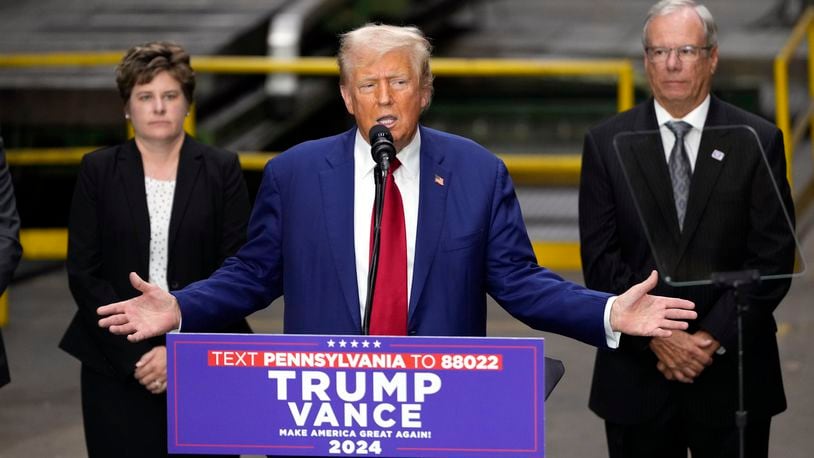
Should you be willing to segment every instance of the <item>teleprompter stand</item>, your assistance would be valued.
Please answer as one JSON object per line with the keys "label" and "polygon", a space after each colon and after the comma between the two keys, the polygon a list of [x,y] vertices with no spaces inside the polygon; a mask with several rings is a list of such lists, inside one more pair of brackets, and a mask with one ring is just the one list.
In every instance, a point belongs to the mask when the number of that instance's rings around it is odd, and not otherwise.
{"label": "teleprompter stand", "polygon": [[737,310],[737,333],[738,397],[738,409],[735,414],[735,420],[739,438],[739,457],[743,458],[745,453],[745,430],[748,419],[748,413],[745,409],[744,394],[744,374],[743,355],[744,351],[742,315],[749,308],[743,297],[742,288],[759,283],[761,279],[759,270],[744,270],[729,272],[717,272],[712,274],[711,279],[715,285],[732,290]]}

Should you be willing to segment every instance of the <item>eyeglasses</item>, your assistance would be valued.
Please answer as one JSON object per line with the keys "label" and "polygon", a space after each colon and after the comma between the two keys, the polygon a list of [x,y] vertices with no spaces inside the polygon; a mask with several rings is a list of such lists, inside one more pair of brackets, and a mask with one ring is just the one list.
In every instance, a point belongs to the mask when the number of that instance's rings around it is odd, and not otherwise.
{"label": "eyeglasses", "polygon": [[645,47],[645,52],[648,59],[651,63],[662,63],[668,60],[670,53],[675,51],[677,58],[683,62],[694,62],[698,60],[701,55],[701,51],[708,51],[712,49],[712,46],[703,46],[686,45],[674,48],[666,47]]}

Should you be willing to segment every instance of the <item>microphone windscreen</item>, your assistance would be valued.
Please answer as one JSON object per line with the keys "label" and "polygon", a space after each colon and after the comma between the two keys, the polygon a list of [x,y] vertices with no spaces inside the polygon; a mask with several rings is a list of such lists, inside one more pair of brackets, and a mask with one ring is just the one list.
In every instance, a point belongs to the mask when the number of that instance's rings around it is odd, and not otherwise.
{"label": "microphone windscreen", "polygon": [[370,129],[369,136],[371,148],[371,154],[373,159],[376,164],[381,164],[384,162],[383,170],[387,170],[390,158],[392,156],[396,154],[392,136],[388,128],[380,124],[376,124]]}
{"label": "microphone windscreen", "polygon": [[383,125],[379,124],[375,124],[369,131],[369,136],[370,144],[373,145],[379,141],[383,139],[387,141],[392,143],[393,139],[391,134],[388,128]]}

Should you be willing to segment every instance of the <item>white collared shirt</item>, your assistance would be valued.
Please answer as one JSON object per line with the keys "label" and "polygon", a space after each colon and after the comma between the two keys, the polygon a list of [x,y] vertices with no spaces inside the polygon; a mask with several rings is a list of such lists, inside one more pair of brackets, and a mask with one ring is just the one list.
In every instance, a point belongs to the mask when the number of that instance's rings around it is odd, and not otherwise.
{"label": "white collared shirt", "polygon": [[675,136],[672,132],[665,124],[670,121],[683,121],[688,123],[693,127],[684,137],[685,148],[690,162],[692,172],[694,170],[698,155],[702,135],[710,104],[710,97],[709,93],[702,103],[681,119],[674,119],[654,98],[655,111],[658,124],[664,149],[665,159],[669,164],[669,159],[675,140]]}
{"label": "white collared shirt", "polygon": [[[375,163],[371,156],[370,145],[357,129],[354,147],[354,240],[356,263],[357,285],[360,303],[361,316],[364,317],[367,294],[367,280],[369,268],[371,219],[375,193],[373,174]],[[407,293],[408,305],[411,295],[417,228],[419,193],[420,157],[420,134],[418,129],[413,139],[396,155],[402,165],[394,172],[394,178],[402,198],[405,222],[407,253]]]}

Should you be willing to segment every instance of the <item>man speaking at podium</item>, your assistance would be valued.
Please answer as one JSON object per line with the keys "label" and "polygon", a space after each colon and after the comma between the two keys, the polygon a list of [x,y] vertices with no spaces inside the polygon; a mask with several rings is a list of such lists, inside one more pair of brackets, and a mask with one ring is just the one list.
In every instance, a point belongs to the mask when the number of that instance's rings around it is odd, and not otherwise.
{"label": "man speaking at podium", "polygon": [[563,334],[598,347],[615,347],[620,333],[666,336],[695,316],[692,302],[646,295],[656,282],[655,275],[614,299],[609,294],[592,291],[566,281],[537,264],[510,177],[501,160],[471,140],[419,126],[420,113],[429,105],[432,92],[429,42],[417,28],[367,25],[342,36],[339,54],[341,96],[358,127],[342,134],[297,145],[269,162],[250,219],[247,244],[209,278],[170,295],[131,274],[133,286],[144,293],[137,298],[99,308],[100,325],[136,341],[178,328],[191,332],[212,328],[210,324],[248,315],[285,295],[285,333],[357,335],[363,333],[371,241],[371,217],[374,199],[374,165],[367,133],[380,124],[391,132],[396,156],[389,164],[382,221],[380,259],[370,324],[371,335],[484,336],[486,332],[486,293],[492,296],[510,313],[533,328]]}
{"label": "man speaking at podium", "polygon": [[[653,98],[589,130],[583,152],[579,213],[584,278],[587,286],[617,293],[649,276],[659,255],[677,257],[675,271],[694,271],[694,280],[709,279],[709,272],[756,269],[765,274],[789,274],[793,270],[795,245],[792,230],[782,208],[792,211],[781,132],[768,122],[710,95],[711,80],[718,62],[717,27],[708,9],[689,0],[663,0],[651,8],[643,29],[644,63]],[[678,330],[669,337],[646,339],[622,337],[619,351],[597,351],[589,407],[605,420],[610,457],[686,457],[688,447],[694,457],[737,457],[739,436],[734,417],[738,406],[736,307],[733,291],[709,285],[675,288],[659,283],[656,292],[695,301],[698,316],[686,332]],[[743,316],[745,345],[744,358],[747,421],[745,456],[767,457],[770,419],[785,408],[773,312],[789,288],[790,280],[766,281],[745,294],[749,307]],[[616,134],[645,131],[654,133],[636,145],[653,145],[635,150],[638,168],[623,171],[613,145]],[[753,148],[736,148],[738,137],[751,136],[746,129],[721,129],[721,126],[750,126],[756,132],[781,193],[777,196],[762,157],[748,154]],[[632,196],[624,173],[645,175],[649,196]],[[642,211],[643,227],[634,202],[648,197],[659,203],[660,212],[649,206]],[[644,227],[674,236],[651,237],[655,247],[650,248]],[[740,145],[756,142],[750,137]]]}

